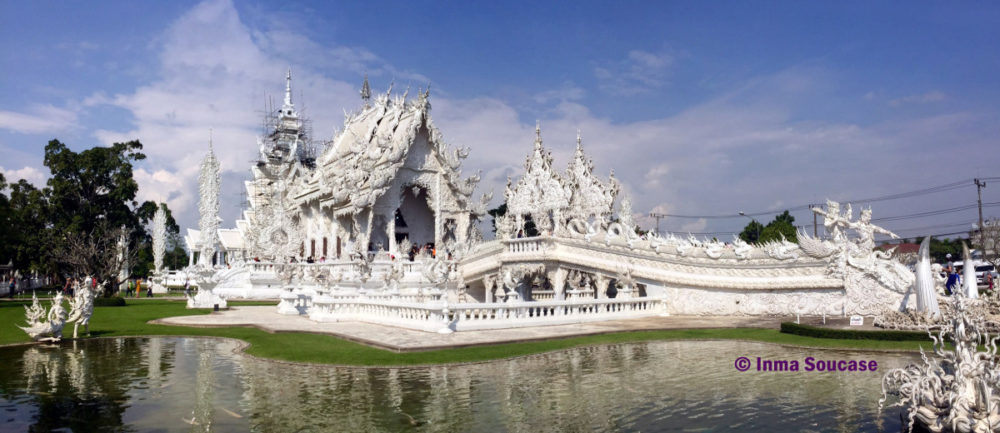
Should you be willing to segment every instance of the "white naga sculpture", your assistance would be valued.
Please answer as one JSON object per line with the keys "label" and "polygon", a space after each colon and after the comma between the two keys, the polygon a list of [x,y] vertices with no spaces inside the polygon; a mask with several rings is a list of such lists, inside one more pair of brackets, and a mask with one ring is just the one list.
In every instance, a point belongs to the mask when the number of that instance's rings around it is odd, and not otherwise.
{"label": "white naga sculpture", "polygon": [[[906,407],[910,432],[917,426],[932,432],[975,433],[988,433],[1000,430],[1000,366],[997,361],[999,336],[992,336],[985,330],[983,319],[968,311],[969,300],[959,292],[952,296],[952,306],[955,313],[951,319],[950,325],[942,329],[937,336],[930,334],[934,342],[934,359],[930,358],[921,351],[924,365],[910,365],[904,368],[890,370],[883,378],[883,396],[879,403],[880,410],[885,404],[889,395],[897,396],[900,400],[888,407]],[[944,347],[947,338],[955,347],[949,350]],[[981,344],[985,346],[984,352],[977,349]]]}
{"label": "white naga sculpture", "polygon": [[187,308],[226,308],[227,304],[225,299],[213,292],[214,287],[219,284],[221,275],[217,274],[212,263],[218,241],[219,213],[220,169],[219,163],[215,156],[210,141],[209,150],[202,163],[199,178],[199,191],[200,195],[199,208],[200,217],[199,226],[201,238],[200,243],[200,256],[197,264],[189,267],[187,271],[188,275],[193,277],[198,287],[198,291],[194,296],[188,295]]}
{"label": "white naga sculpture", "polygon": [[63,296],[61,292],[57,292],[50,307],[47,312],[42,308],[33,294],[33,303],[31,307],[26,307],[26,315],[27,327],[18,326],[35,341],[42,341],[57,342],[61,340],[62,336],[62,330],[67,320],[67,314],[62,304],[63,300]]}

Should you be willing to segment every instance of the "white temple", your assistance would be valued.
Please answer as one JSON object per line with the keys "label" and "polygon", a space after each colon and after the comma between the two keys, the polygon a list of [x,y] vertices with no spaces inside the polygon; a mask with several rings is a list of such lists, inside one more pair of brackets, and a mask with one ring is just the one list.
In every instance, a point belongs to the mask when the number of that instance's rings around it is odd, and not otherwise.
{"label": "white temple", "polygon": [[[595,175],[578,133],[576,152],[565,171],[557,170],[543,143],[540,126],[526,160],[524,174],[503,191],[509,213],[496,219],[497,240],[484,241],[476,226],[492,196],[471,197],[479,176],[462,178],[461,163],[469,149],[450,147],[432,121],[428,91],[421,91],[415,100],[386,93],[372,96],[366,77],[359,111],[346,114],[344,125],[330,142],[314,143],[293,104],[289,72],[283,106],[266,118],[267,130],[258,141],[259,157],[246,184],[248,205],[234,229],[219,229],[215,238],[189,229],[188,248],[205,256],[213,250],[199,241],[216,238],[222,246],[216,259],[215,293],[224,297],[281,298],[280,311],[321,320],[361,320],[434,331],[512,327],[665,314],[759,315],[774,314],[876,315],[885,310],[902,308],[915,275],[885,253],[873,251],[873,233],[887,231],[871,224],[870,210],[854,221],[849,204],[843,214],[835,201],[820,211],[832,239],[817,239],[801,233],[798,244],[785,241],[761,245],[651,234],[637,235],[628,198],[618,196],[621,188],[613,173],[605,180]],[[540,234],[529,237],[525,226],[530,219]],[[431,246],[411,256],[412,246]]]}

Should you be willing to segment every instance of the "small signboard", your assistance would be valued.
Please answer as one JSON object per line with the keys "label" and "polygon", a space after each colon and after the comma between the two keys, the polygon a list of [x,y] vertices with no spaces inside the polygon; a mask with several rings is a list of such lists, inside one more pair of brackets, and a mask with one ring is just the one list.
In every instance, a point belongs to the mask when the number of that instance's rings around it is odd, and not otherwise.
{"label": "small signboard", "polygon": [[852,315],[850,319],[850,326],[862,326],[864,323],[864,317],[859,315]]}

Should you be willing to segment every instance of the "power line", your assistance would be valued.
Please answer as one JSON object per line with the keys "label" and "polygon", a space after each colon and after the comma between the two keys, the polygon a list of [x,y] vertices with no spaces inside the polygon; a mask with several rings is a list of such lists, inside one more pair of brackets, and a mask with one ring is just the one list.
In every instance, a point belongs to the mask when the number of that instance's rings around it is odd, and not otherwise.
{"label": "power line", "polygon": [[[840,202],[857,203],[869,203],[893,200],[950,191],[964,187],[969,187],[974,186],[973,179],[967,179],[946,184],[910,191],[861,199],[843,200]],[[747,215],[751,217],[772,215],[780,212],[778,211],[761,211],[759,212],[743,212],[743,214],[693,215],[669,214],[658,214],[662,217],[666,217],[690,219],[727,219],[740,218]],[[805,204],[785,208],[781,211],[788,210],[789,212],[809,209],[812,204]],[[1000,180],[1000,177],[985,177],[979,179],[980,181],[993,180]]]}

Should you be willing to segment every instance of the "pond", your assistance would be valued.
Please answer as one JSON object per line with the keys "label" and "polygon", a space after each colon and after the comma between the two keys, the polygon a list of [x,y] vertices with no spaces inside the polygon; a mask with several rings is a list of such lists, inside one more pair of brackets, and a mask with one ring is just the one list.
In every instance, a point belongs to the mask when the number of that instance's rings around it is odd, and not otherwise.
{"label": "pond", "polygon": [[[671,341],[598,346],[479,364],[396,368],[342,368],[272,362],[240,354],[242,342],[220,339],[156,337],[84,340],[52,346],[20,346],[0,348],[0,406],[4,431],[98,431],[189,432],[194,431],[329,432],[443,431],[447,432],[696,431],[796,432],[801,431],[880,431],[900,431],[899,409],[877,413],[881,377],[886,370],[918,361],[917,355],[792,348],[760,343],[728,341]],[[825,360],[875,360],[878,371],[805,372],[807,357]],[[758,357],[774,370],[785,364],[773,361],[798,361],[800,371],[757,371]],[[739,372],[733,364],[741,355],[750,358],[750,371]]]}

